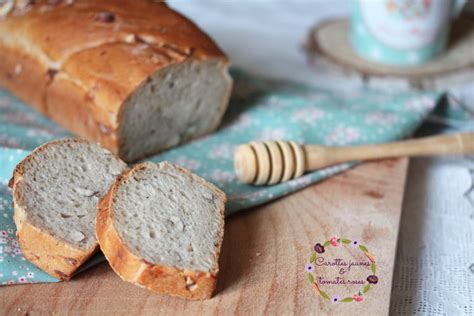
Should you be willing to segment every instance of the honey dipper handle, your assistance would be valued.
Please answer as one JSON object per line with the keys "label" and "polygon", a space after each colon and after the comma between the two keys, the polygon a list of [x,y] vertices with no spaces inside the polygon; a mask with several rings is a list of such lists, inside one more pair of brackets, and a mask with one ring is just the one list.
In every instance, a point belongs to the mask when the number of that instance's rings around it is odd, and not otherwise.
{"label": "honey dipper handle", "polygon": [[408,140],[376,145],[369,145],[350,147],[325,147],[309,145],[304,146],[304,150],[306,155],[306,170],[308,171],[340,163],[358,160],[358,161],[385,158],[390,158],[406,156],[422,156],[450,154],[474,154],[474,133],[455,133],[455,134],[427,137],[418,139]]}

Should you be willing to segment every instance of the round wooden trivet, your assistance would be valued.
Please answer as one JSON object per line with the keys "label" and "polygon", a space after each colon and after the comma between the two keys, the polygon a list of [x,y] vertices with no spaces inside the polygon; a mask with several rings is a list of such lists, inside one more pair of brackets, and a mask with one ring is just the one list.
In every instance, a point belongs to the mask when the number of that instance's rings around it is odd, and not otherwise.
{"label": "round wooden trivet", "polygon": [[401,67],[390,66],[369,61],[359,57],[352,47],[349,40],[349,21],[345,19],[332,20],[321,23],[312,29],[306,46],[306,50],[312,62],[317,65],[344,71],[346,75],[358,76],[366,83],[377,86],[396,82],[403,83],[410,89],[428,89],[444,87],[448,84],[468,82],[474,80],[474,21],[466,17],[461,17],[453,23],[450,41],[447,49],[443,54],[432,60],[419,66]]}

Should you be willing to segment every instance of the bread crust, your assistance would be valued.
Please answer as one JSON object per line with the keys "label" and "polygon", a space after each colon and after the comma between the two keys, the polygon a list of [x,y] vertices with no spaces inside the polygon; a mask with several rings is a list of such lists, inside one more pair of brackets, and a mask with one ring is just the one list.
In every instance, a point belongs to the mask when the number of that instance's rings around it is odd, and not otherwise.
{"label": "bread crust", "polygon": [[30,104],[41,113],[46,114],[44,102],[44,94],[47,84],[47,69],[36,59],[29,55],[15,49],[7,47],[0,42],[0,85],[11,91],[15,91],[16,96],[25,102]]}
{"label": "bread crust", "polygon": [[[224,221],[225,193],[206,181],[194,175],[197,180],[212,189],[214,193],[220,195],[223,201],[220,212],[220,232],[215,251],[215,268],[208,272],[181,269],[160,264],[154,264],[136,255],[126,247],[113,223],[113,202],[117,190],[127,178],[132,177],[137,171],[146,167],[147,163],[141,163],[126,171],[118,177],[107,193],[99,202],[98,213],[96,220],[96,233],[101,249],[112,268],[123,280],[155,292],[195,300],[201,300],[211,298],[216,286],[218,271],[218,261],[224,233]],[[187,169],[179,168],[183,172],[192,175]]]}
{"label": "bread crust", "polygon": [[[100,1],[76,0],[70,5],[65,1],[55,1],[38,0],[30,3],[25,10],[16,9],[0,19],[0,84],[64,127],[84,138],[98,142],[116,155],[121,155],[118,128],[120,121],[120,113],[128,98],[155,73],[184,62],[214,60],[228,67],[228,59],[216,44],[190,20],[169,8],[165,3],[149,1],[104,0]],[[23,67],[23,78],[13,70]],[[110,14],[110,21],[100,19],[105,14]],[[219,122],[222,114],[218,112]],[[134,157],[134,161],[143,157]]]}
{"label": "bread crust", "polygon": [[20,204],[22,193],[18,188],[18,184],[22,182],[26,167],[35,155],[47,149],[49,146],[60,143],[75,142],[86,142],[88,141],[77,139],[66,139],[49,142],[37,148],[16,166],[12,178],[9,184],[13,191],[14,222],[17,228],[16,235],[24,257],[39,268],[55,278],[62,280],[69,280],[77,269],[95,253],[99,248],[97,242],[88,249],[82,250],[74,247],[62,240],[53,236],[43,229],[32,224],[28,218],[27,210]]}

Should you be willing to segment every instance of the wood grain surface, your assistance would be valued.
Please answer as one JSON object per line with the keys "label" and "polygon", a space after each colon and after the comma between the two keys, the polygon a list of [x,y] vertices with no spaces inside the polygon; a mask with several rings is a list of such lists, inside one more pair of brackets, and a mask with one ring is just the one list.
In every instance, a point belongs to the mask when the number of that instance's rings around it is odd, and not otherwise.
{"label": "wood grain surface", "polygon": [[[220,263],[221,271],[216,295],[208,301],[191,301],[155,294],[120,280],[105,262],[77,276],[68,283],[4,286],[0,288],[0,314],[107,314],[120,315],[149,314],[158,315],[185,314],[189,315],[214,314],[274,315],[287,314],[328,314],[381,315],[388,314],[393,270],[407,163],[407,158],[366,163],[356,168],[269,204],[226,219],[224,244]],[[309,283],[304,267],[312,252],[313,244],[317,241],[324,241],[332,236],[344,236],[356,239],[368,246],[377,259],[379,282],[365,297],[363,302],[333,304],[316,295]]]}

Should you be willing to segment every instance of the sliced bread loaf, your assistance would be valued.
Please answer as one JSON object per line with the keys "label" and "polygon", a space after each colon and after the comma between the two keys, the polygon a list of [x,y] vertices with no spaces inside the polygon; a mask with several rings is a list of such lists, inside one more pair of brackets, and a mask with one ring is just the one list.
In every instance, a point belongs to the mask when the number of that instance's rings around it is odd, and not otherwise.
{"label": "sliced bread loaf", "polygon": [[14,220],[17,227],[17,237],[24,257],[53,277],[65,280],[69,279],[79,266],[87,260],[98,248],[94,227],[98,201],[106,192],[117,176],[127,168],[126,164],[109,152],[95,144],[80,139],[65,139],[44,144],[36,149],[16,166],[10,185],[13,189]]}
{"label": "sliced bread loaf", "polygon": [[218,260],[224,232],[224,210],[226,197],[223,192],[208,182],[184,169],[166,162],[160,164],[144,163],[137,165],[117,179],[107,194],[100,202],[96,225],[97,238],[102,250],[113,269],[122,279],[153,291],[191,299],[203,299],[211,297],[215,288],[218,271]]}

